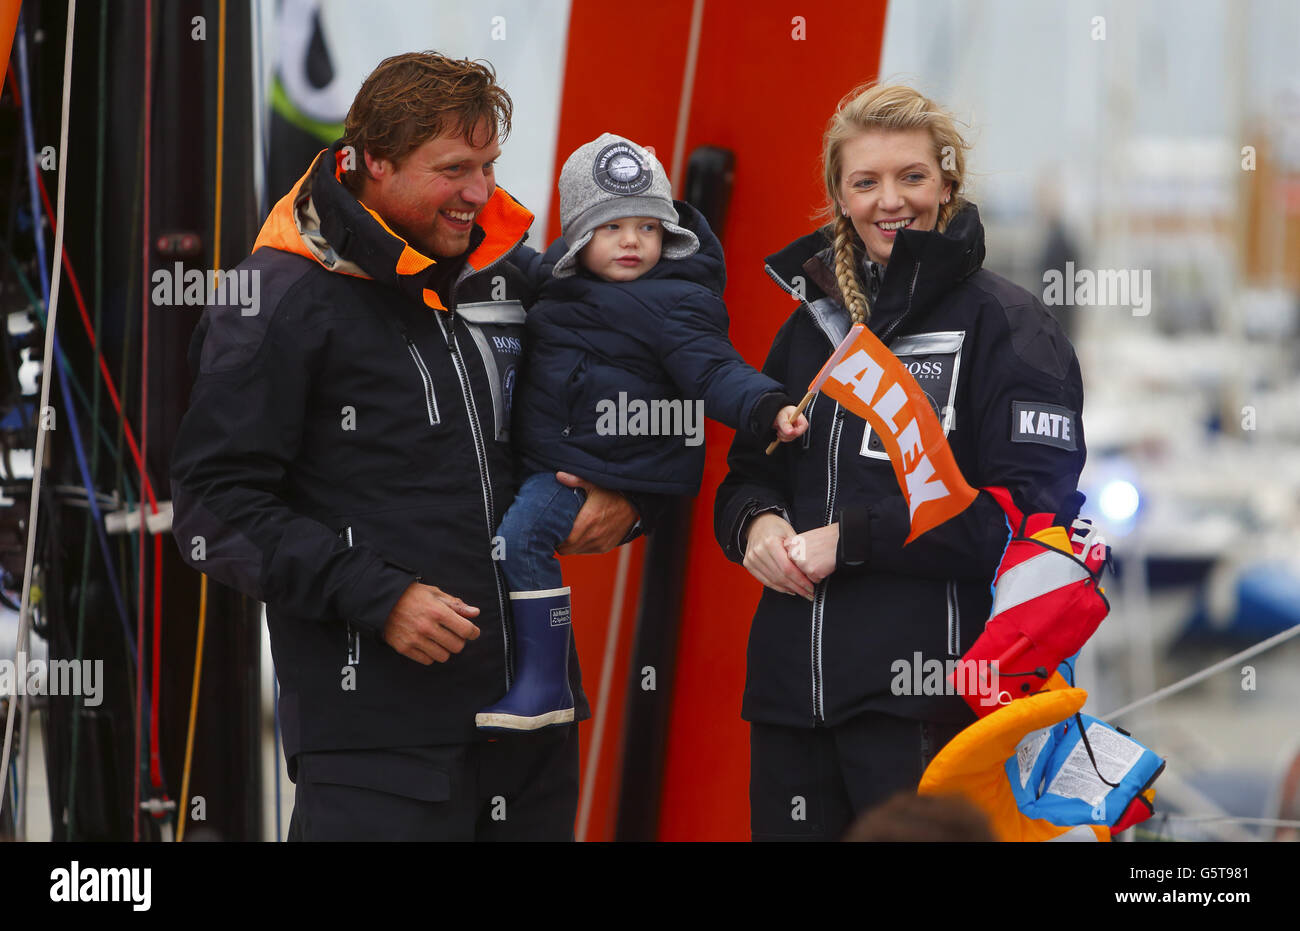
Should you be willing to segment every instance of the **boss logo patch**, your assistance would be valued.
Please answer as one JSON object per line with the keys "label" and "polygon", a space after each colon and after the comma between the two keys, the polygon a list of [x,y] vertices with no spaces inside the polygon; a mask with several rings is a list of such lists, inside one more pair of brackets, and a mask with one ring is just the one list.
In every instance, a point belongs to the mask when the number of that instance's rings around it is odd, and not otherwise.
{"label": "boss logo patch", "polygon": [[550,609],[550,626],[555,627],[567,625],[570,623],[570,617],[571,611],[569,607],[561,607]]}
{"label": "boss logo patch", "polygon": [[[899,337],[890,345],[890,349],[916,381],[942,425],[946,437],[954,427],[954,409],[965,331],[940,331]],[[865,457],[888,461],[888,454],[882,441],[867,423],[859,453]]]}
{"label": "boss logo patch", "polygon": [[1013,401],[1011,432],[1011,441],[1021,443],[1038,443],[1072,451],[1077,450],[1077,415],[1072,411],[1061,406],[1044,403]]}

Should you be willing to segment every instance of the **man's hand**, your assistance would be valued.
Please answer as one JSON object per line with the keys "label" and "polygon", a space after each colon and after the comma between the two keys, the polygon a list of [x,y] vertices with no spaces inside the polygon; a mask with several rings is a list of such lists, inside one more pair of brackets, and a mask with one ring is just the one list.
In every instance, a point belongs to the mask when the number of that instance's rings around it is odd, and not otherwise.
{"label": "man's hand", "polygon": [[468,605],[438,588],[417,582],[410,585],[393,608],[385,623],[382,639],[400,654],[427,666],[434,662],[446,662],[453,653],[461,653],[466,641],[477,639],[481,630],[467,618],[477,617],[480,609]]}
{"label": "man's hand", "polygon": [[784,541],[790,561],[814,583],[819,583],[835,570],[839,536],[839,526],[837,522],[824,527],[814,529],[791,537]]}
{"label": "man's hand", "polygon": [[773,513],[769,512],[758,515],[749,522],[743,566],[764,585],[782,593],[800,596],[812,601],[814,593],[814,582],[791,560],[787,550],[786,541],[796,537],[795,531],[784,519]]}
{"label": "man's hand", "polygon": [[578,514],[568,537],[555,551],[562,555],[569,555],[607,552],[617,547],[626,536],[638,518],[636,510],[622,494],[599,487],[568,472],[556,472],[556,478],[560,483],[572,488],[582,488],[587,492],[587,498]]}

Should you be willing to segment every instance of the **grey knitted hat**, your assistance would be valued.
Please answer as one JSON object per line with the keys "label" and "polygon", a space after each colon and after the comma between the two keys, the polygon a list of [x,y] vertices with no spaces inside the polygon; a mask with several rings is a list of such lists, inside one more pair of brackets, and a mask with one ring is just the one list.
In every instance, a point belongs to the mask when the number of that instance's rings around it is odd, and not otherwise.
{"label": "grey knitted hat", "polygon": [[561,232],[568,249],[552,270],[556,278],[575,274],[578,253],[591,239],[596,228],[615,219],[642,216],[659,219],[663,223],[664,237],[661,258],[678,260],[698,252],[699,242],[694,233],[678,225],[679,216],[673,205],[669,181],[663,168],[654,155],[628,139],[605,132],[599,138],[576,149],[564,163],[559,181]]}

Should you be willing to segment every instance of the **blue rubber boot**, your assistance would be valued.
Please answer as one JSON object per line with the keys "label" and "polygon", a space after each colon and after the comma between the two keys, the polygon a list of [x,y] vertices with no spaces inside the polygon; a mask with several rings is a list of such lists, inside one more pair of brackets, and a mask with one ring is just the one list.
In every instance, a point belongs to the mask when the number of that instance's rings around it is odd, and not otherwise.
{"label": "blue rubber boot", "polygon": [[570,587],[510,593],[514,626],[515,677],[512,686],[502,699],[476,714],[476,724],[479,729],[509,731],[530,731],[556,725],[571,723],[574,719],[574,705],[567,669],[571,638]]}

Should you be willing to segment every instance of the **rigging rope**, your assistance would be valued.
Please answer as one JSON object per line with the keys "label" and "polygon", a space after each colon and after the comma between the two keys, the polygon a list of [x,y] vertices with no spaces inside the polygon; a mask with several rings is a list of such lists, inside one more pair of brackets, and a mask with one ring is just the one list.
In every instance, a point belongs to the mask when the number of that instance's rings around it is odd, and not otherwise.
{"label": "rigging rope", "polygon": [[[95,318],[90,332],[97,350],[103,300],[103,273],[102,250],[106,109],[108,9],[107,4],[102,4],[100,10],[98,56],[98,96],[96,150],[96,174],[94,228],[95,257],[94,272]],[[84,703],[79,695],[74,704],[72,721],[65,840],[76,839],[76,808],[81,709]],[[80,662],[84,649],[85,622],[89,573],[91,522],[95,519],[88,509],[83,537],[82,569],[78,601],[77,629],[73,661]],[[93,388],[92,421],[100,426],[101,381],[96,378]],[[92,450],[91,477],[98,471],[99,451],[97,444]],[[110,566],[108,573],[111,581],[114,575]],[[101,355],[101,366],[107,371]]]}
{"label": "rigging rope", "polygon": [[[192,685],[182,777],[182,786],[178,804],[178,826],[176,841],[183,842],[188,810],[188,796],[204,650],[208,585],[208,575],[201,572],[198,624]],[[227,1],[220,0],[219,5],[216,125],[215,194],[212,268],[215,272],[220,270],[223,187],[224,122]],[[277,832],[279,820],[277,783]]]}
{"label": "rigging rope", "polygon": [[[151,196],[152,88],[152,10],[152,0],[145,0],[143,98],[144,131],[143,140],[142,265],[141,402],[141,449],[147,452],[148,423],[149,326],[149,293]],[[132,841],[139,842],[142,768],[142,751],[144,692],[144,662],[137,663],[137,685],[135,725],[135,745],[133,775]],[[147,563],[145,553],[145,542],[148,535],[145,509],[140,509],[140,535],[138,543],[138,561],[137,639],[143,645],[145,633],[145,598]],[[153,660],[156,672],[158,643],[155,637]],[[145,479],[142,461],[139,466],[141,487]],[[151,712],[157,709],[151,704]]]}
{"label": "rigging rope", "polygon": [[[58,257],[62,254],[66,198],[67,160],[71,75],[76,0],[69,0],[68,5],[59,150],[59,170],[54,252],[42,369],[47,374],[52,370],[62,373],[61,368],[53,365],[58,296],[62,277]],[[33,482],[29,509],[28,532],[16,654],[25,652],[31,620],[31,584],[38,524],[40,492],[46,441],[51,379],[42,378],[40,414],[37,425],[36,445],[33,462]],[[9,771],[14,721],[18,701],[8,701],[3,748],[0,752],[0,796]],[[43,268],[45,264],[44,246],[40,228],[40,212],[33,209],[34,230]],[[26,35],[19,34],[19,58],[26,76]],[[30,135],[31,107],[23,107],[24,124]],[[75,438],[77,432],[74,420],[71,426]],[[36,164],[32,161],[29,166],[34,173]]]}
{"label": "rigging rope", "polygon": [[1181,691],[1221,670],[1242,660],[1263,652],[1300,634],[1300,623],[1250,647],[1230,656],[1149,695],[1102,716],[1101,720],[1110,721],[1138,708],[1150,704]]}

